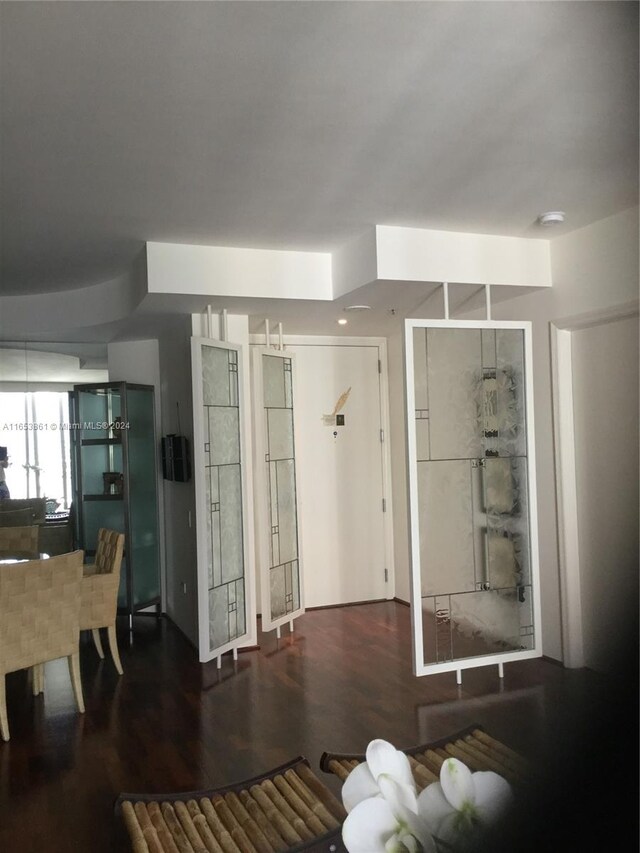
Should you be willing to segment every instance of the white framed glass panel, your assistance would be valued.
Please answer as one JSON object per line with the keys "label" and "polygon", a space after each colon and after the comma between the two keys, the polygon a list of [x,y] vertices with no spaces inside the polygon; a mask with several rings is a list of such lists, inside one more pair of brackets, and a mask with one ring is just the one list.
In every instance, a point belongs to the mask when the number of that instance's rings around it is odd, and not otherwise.
{"label": "white framed glass panel", "polygon": [[245,469],[242,352],[239,346],[207,339],[192,338],[192,362],[194,417],[194,472],[196,491],[196,522],[198,546],[198,604],[200,660],[206,661],[252,641],[249,630],[255,623],[252,564],[250,557],[247,516],[248,501],[247,476]]}
{"label": "white framed glass panel", "polygon": [[538,570],[531,364],[531,329],[529,323],[407,320],[405,326],[408,467],[410,494],[414,672],[420,675],[540,655],[540,600]]}
{"label": "white framed glass panel", "polygon": [[285,351],[257,348],[253,352],[252,371],[254,402],[255,494],[257,549],[261,594],[262,630],[271,630],[291,621],[304,612],[298,515],[298,486],[296,476],[294,421],[294,375],[295,365],[293,356]]}

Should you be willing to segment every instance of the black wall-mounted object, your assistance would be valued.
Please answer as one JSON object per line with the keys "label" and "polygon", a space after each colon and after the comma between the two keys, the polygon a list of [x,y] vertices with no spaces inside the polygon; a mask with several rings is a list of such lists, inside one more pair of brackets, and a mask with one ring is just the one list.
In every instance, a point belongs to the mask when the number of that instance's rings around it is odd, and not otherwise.
{"label": "black wall-mounted object", "polygon": [[162,466],[164,479],[180,482],[188,482],[191,477],[191,467],[190,460],[189,443],[186,437],[174,434],[170,434],[162,438]]}

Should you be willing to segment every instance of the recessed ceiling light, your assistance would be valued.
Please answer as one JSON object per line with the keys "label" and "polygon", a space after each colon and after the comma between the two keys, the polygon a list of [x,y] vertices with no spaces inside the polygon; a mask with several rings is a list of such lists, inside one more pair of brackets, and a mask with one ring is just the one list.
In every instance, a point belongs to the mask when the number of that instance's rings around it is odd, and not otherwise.
{"label": "recessed ceiling light", "polygon": [[358,304],[354,305],[351,305],[344,308],[344,311],[358,311],[371,310],[371,306],[363,304]]}
{"label": "recessed ceiling light", "polygon": [[538,216],[537,221],[540,226],[551,226],[561,224],[565,221],[566,215],[563,211],[549,211]]}
{"label": "recessed ceiling light", "polygon": [[339,325],[346,325],[348,322],[346,318],[341,318],[337,321]]}

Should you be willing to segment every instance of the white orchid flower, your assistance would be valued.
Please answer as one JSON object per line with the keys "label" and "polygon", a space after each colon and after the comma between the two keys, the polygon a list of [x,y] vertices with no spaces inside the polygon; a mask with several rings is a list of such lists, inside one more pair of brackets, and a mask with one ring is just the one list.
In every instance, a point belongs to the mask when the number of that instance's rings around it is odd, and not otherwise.
{"label": "white orchid flower", "polygon": [[427,786],[418,797],[418,812],[436,838],[454,846],[463,843],[474,829],[488,826],[503,814],[512,803],[513,795],[509,783],[496,773],[483,771],[472,773],[461,761],[450,757],[442,765],[439,782],[435,782]]}
{"label": "white orchid flower", "polygon": [[342,794],[344,806],[349,813],[343,827],[342,835],[345,846],[350,853],[433,853],[435,846],[425,822],[418,816],[418,804],[413,776],[407,757],[386,741],[378,739],[369,744],[366,754],[366,761],[352,770],[343,787]]}

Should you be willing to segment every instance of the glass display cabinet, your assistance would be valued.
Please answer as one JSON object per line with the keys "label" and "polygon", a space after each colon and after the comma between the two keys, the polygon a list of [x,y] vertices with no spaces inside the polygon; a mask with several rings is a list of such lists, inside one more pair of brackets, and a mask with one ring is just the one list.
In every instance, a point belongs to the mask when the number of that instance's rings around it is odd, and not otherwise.
{"label": "glass display cabinet", "polygon": [[98,531],[102,527],[125,533],[125,543],[118,600],[118,611],[129,614],[130,626],[135,612],[155,605],[158,613],[160,605],[159,535],[158,530],[156,446],[153,387],[122,382],[76,385],[71,395],[72,427],[71,431],[74,497],[76,509],[77,540],[90,562],[95,555]]}
{"label": "glass display cabinet", "polygon": [[531,366],[531,328],[526,322],[407,320],[405,335],[411,532],[414,668],[417,675],[457,669],[459,682],[464,668],[496,662],[501,676],[503,662],[540,655],[540,599],[538,571]]}

